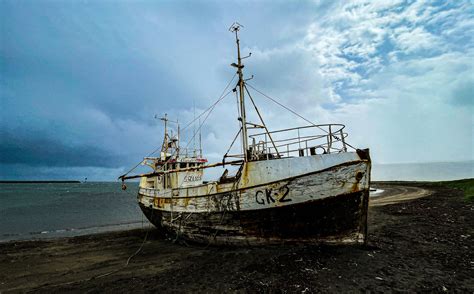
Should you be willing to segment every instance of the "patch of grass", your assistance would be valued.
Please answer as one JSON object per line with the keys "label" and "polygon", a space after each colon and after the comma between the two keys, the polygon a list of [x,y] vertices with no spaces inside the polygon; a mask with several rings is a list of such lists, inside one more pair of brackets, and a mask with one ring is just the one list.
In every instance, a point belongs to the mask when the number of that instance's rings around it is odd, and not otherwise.
{"label": "patch of grass", "polygon": [[474,201],[474,179],[462,179],[462,180],[438,182],[439,185],[441,185],[453,188],[459,189],[464,191],[464,195],[466,199],[470,201]]}

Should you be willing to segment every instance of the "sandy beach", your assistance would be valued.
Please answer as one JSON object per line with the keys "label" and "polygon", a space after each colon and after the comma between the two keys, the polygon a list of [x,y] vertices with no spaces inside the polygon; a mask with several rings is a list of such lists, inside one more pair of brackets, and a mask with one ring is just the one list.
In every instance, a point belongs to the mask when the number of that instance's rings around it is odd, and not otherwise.
{"label": "sandy beach", "polygon": [[404,182],[380,182],[372,185],[384,191],[377,197],[372,199],[369,212],[369,246],[326,246],[316,245],[228,248],[175,243],[152,228],[50,240],[32,241],[14,241],[0,244],[0,292],[22,292],[26,291],[43,292],[143,292],[147,291],[168,292],[221,292],[228,291],[251,292],[305,292],[392,291],[440,292],[447,291],[473,292],[474,286],[474,202],[466,200],[460,190],[428,183]]}

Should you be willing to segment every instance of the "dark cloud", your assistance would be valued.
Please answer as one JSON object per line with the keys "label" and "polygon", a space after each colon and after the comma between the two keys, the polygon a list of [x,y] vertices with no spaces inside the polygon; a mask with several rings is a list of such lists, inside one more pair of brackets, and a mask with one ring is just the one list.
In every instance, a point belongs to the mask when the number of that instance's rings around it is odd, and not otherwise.
{"label": "dark cloud", "polygon": [[[0,164],[15,166],[20,171],[24,166],[39,167],[120,167],[132,165],[159,143],[160,129],[152,116],[167,112],[186,120],[192,118],[192,104],[203,110],[217,98],[221,90],[233,73],[229,65],[235,58],[234,38],[227,30],[228,26],[237,19],[252,30],[244,30],[243,45],[250,44],[263,48],[293,41],[306,33],[299,24],[310,21],[310,1],[296,5],[282,2],[274,7],[261,3],[235,3],[233,10],[219,2],[184,1],[180,3],[144,1],[131,3],[121,2],[112,5],[106,2],[64,2],[46,1],[26,3],[3,0],[0,4],[1,30],[0,56],[1,86],[0,124],[1,128]],[[274,18],[274,14],[286,14],[292,10],[291,18]],[[208,131],[214,128],[210,123]],[[272,25],[263,19],[271,20]]]}
{"label": "dark cloud", "polygon": [[31,166],[70,167],[70,166],[83,167],[87,166],[94,167],[119,167],[125,163],[122,157],[112,154],[108,151],[97,146],[77,145],[79,146],[67,145],[59,140],[47,136],[40,133],[33,133],[17,135],[2,131],[0,134],[0,164],[23,164]]}

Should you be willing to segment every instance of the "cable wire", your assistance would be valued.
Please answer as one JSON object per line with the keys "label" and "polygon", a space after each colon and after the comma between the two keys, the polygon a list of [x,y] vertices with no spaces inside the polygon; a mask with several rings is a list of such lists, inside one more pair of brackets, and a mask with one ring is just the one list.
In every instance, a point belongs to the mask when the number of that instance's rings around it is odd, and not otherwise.
{"label": "cable wire", "polygon": [[[237,75],[237,73],[235,73],[232,78],[226,86],[217,100],[209,107],[185,126],[181,131],[185,130],[193,123],[203,115],[210,110],[212,113],[212,111],[217,104],[229,94],[230,93],[224,94],[232,83]],[[143,161],[140,161],[133,167],[131,169],[121,176],[122,177],[127,175],[138,167]],[[156,153],[162,147],[158,147],[146,156],[147,157],[148,157]],[[206,117],[206,120],[209,115],[209,113]],[[194,138],[196,134],[196,132],[193,137]]]}
{"label": "cable wire", "polygon": [[[275,99],[271,97],[260,91],[247,82],[246,85],[253,89],[255,91],[262,95],[268,99],[292,113],[302,119],[314,126],[315,126],[324,132],[337,139],[339,138],[333,134],[328,134],[330,133],[326,130],[317,125],[311,121],[307,119],[293,110],[279,102]],[[345,144],[352,148],[356,150],[357,149],[348,143],[346,141]]]}

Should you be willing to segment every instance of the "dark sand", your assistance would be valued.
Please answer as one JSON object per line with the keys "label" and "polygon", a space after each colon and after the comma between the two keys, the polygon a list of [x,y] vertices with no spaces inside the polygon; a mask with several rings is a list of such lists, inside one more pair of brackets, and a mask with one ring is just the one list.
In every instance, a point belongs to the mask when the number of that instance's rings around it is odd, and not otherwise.
{"label": "dark sand", "polygon": [[[219,248],[194,245],[174,244],[153,230],[136,230],[45,241],[20,241],[0,244],[0,292],[15,291],[64,292],[142,292],[146,291],[167,292],[221,292],[228,291],[251,292],[304,292],[393,291],[440,292],[447,291],[474,292],[474,203],[465,201],[461,191],[419,183],[378,183],[374,186],[388,190],[385,194],[372,203],[369,213],[369,246],[284,246],[241,248]],[[147,239],[139,253],[125,266],[127,259],[139,249],[147,233]]]}

